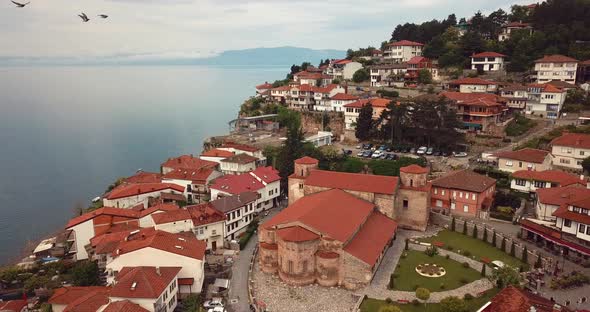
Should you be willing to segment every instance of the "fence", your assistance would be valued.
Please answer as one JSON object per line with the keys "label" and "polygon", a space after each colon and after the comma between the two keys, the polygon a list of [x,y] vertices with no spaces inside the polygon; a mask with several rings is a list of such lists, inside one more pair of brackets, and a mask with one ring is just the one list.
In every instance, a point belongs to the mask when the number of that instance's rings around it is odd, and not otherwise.
{"label": "fence", "polygon": [[[506,253],[511,254],[512,245],[514,245],[514,257],[523,261],[523,257],[525,246],[521,243],[517,242],[515,238],[502,233],[495,230],[495,228],[484,224],[478,224],[472,221],[456,217],[455,218],[455,232],[462,233],[464,226],[467,226],[466,235],[473,237],[473,230],[476,225],[477,227],[477,239],[484,241],[484,232],[487,231],[487,237],[486,242],[493,245],[494,236],[494,232],[496,237],[494,246],[499,249]],[[431,212],[430,217],[430,221],[434,224],[451,230],[452,217],[435,212]],[[548,257],[541,256],[541,267],[550,272],[554,266],[553,259]],[[538,257],[538,253],[527,249],[528,254],[526,258],[528,264],[533,267],[537,261]],[[504,245],[504,249],[502,250],[502,241],[505,240]]]}

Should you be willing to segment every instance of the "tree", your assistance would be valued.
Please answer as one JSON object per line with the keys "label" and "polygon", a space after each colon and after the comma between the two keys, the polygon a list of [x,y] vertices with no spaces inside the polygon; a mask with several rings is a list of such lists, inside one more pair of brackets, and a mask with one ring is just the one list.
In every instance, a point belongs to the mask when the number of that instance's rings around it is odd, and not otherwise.
{"label": "tree", "polygon": [[391,273],[388,285],[389,290],[390,289],[394,289],[394,275],[392,274]]}
{"label": "tree", "polygon": [[464,300],[460,298],[454,296],[450,296],[445,298],[440,301],[441,311],[444,312],[467,312],[468,308]]}
{"label": "tree", "polygon": [[409,239],[406,238],[405,241],[405,245],[404,249],[407,250],[409,249]]}
{"label": "tree", "polygon": [[304,138],[303,133],[300,127],[292,125],[292,126],[288,128],[287,134],[287,138],[282,146],[277,158],[277,164],[279,169],[279,173],[282,179],[283,183],[281,183],[283,187],[287,185],[288,176],[294,172],[294,161],[299,158],[303,156],[304,146],[303,142]]}
{"label": "tree", "polygon": [[99,285],[100,282],[99,277],[99,271],[98,266],[95,262],[89,261],[78,261],[71,270],[72,278],[74,286],[92,286]]}
{"label": "tree", "polygon": [[433,79],[432,77],[432,73],[427,69],[423,68],[425,69],[421,69],[418,73],[418,79],[417,77],[418,83],[425,84],[431,84]]}
{"label": "tree", "polygon": [[501,244],[501,248],[503,252],[506,252],[506,238],[504,237],[503,236]]}
{"label": "tree", "polygon": [[182,310],[184,312],[199,312],[200,310],[201,304],[199,295],[192,294],[188,296],[182,301],[183,305]]}
{"label": "tree", "polygon": [[488,242],[487,226],[486,228],[484,225],[483,240],[484,242]]}
{"label": "tree", "polygon": [[463,229],[462,233],[465,235],[467,235],[467,221],[464,221],[463,225]]}
{"label": "tree", "polygon": [[451,223],[451,231],[455,232],[453,231],[455,231],[456,223],[455,217],[453,215]]}
{"label": "tree", "polygon": [[525,244],[523,251],[522,257],[522,261],[525,263],[528,263],[528,250],[526,245]]}
{"label": "tree", "polygon": [[493,230],[492,243],[493,246],[496,247],[497,238],[497,234],[495,230]]}
{"label": "tree", "polygon": [[360,109],[359,116],[357,120],[356,128],[355,133],[356,138],[362,141],[368,140],[370,138],[373,125],[373,118],[372,120],[373,113],[373,109],[371,104],[367,103]]}
{"label": "tree", "polygon": [[511,244],[510,255],[513,257],[515,257],[515,244],[513,240],[512,240]]}
{"label": "tree", "polygon": [[484,277],[486,276],[486,265],[485,262],[482,266],[481,272],[481,276]]}
{"label": "tree", "polygon": [[581,163],[583,169],[586,173],[590,173],[590,156],[586,158],[582,161],[582,165]]}
{"label": "tree", "polygon": [[428,300],[430,297],[430,292],[428,289],[424,288],[417,288],[415,292],[416,297],[421,300]]}
{"label": "tree", "polygon": [[472,234],[472,235],[474,238],[478,238],[478,232],[477,227],[474,223]]}
{"label": "tree", "polygon": [[354,73],[352,78],[353,82],[357,83],[361,83],[370,79],[370,75],[369,71],[365,68],[361,68]]}
{"label": "tree", "polygon": [[511,6],[511,12],[509,16],[508,17],[509,21],[514,22],[527,22],[529,18],[528,9],[526,6],[518,5],[515,5]]}
{"label": "tree", "polygon": [[402,312],[402,311],[399,307],[391,305],[384,305],[379,308],[378,312]]}
{"label": "tree", "polygon": [[519,272],[513,268],[507,265],[503,267],[494,269],[492,272],[491,280],[495,281],[498,288],[501,289],[510,285],[520,286],[521,278]]}
{"label": "tree", "polygon": [[538,269],[542,267],[542,258],[540,252],[537,256],[537,259],[534,266],[537,270]]}

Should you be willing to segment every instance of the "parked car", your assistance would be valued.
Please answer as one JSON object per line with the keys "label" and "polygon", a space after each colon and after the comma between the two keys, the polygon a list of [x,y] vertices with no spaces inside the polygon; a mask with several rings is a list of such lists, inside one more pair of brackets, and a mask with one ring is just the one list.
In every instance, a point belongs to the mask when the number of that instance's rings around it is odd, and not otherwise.
{"label": "parked car", "polygon": [[363,144],[360,144],[356,146],[356,149],[362,149],[363,148]]}
{"label": "parked car", "polygon": [[413,154],[416,153],[416,149],[414,148],[410,148],[408,152],[409,153]]}
{"label": "parked car", "polygon": [[382,151],[378,150],[376,150],[372,155],[371,157],[374,159],[376,159],[380,157],[382,157],[380,156],[384,153]]}
{"label": "parked car", "polygon": [[382,154],[380,157],[380,159],[386,159],[388,155],[389,154],[383,153]]}
{"label": "parked car", "polygon": [[365,150],[360,150],[357,154],[358,157],[363,157],[363,155],[365,152]]}
{"label": "parked car", "polygon": [[428,148],[423,146],[419,148],[418,149],[416,152],[417,155],[423,155],[427,152]]}
{"label": "parked car", "polygon": [[383,145],[379,146],[379,148],[380,151],[384,151],[388,148],[387,147],[386,145]]}
{"label": "parked car", "polygon": [[426,154],[427,155],[432,155],[434,151],[432,147],[431,147],[427,149]]}
{"label": "parked car", "polygon": [[371,157],[372,153],[372,151],[368,150],[364,152],[362,156],[362,157],[369,158]]}
{"label": "parked car", "polygon": [[459,152],[457,153],[453,152],[453,156],[456,157],[466,157],[468,156],[467,153],[463,152]]}
{"label": "parked car", "polygon": [[442,152],[440,151],[436,151],[432,154],[435,156],[442,156]]}
{"label": "parked car", "polygon": [[352,154],[352,150],[349,150],[343,149],[343,154],[346,155],[350,155]]}
{"label": "parked car", "polygon": [[221,307],[223,310],[224,304],[223,306],[222,298],[213,298],[210,300],[208,300],[203,303],[203,307],[207,309],[213,309],[217,307]]}
{"label": "parked car", "polygon": [[444,150],[441,154],[441,156],[446,157],[448,157],[449,154],[446,152]]}

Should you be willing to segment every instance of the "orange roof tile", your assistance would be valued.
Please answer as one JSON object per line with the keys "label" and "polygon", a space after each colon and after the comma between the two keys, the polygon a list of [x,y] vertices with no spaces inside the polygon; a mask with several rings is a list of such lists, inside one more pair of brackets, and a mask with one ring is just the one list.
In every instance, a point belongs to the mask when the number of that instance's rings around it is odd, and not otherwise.
{"label": "orange roof tile", "polygon": [[427,173],[429,172],[428,168],[425,168],[415,164],[413,164],[408,166],[402,167],[400,168],[400,172],[408,173],[413,174],[422,174]]}
{"label": "orange roof tile", "polygon": [[473,58],[478,57],[506,57],[506,55],[495,52],[483,52],[475,54],[474,53],[471,57]]}
{"label": "orange roof tile", "polygon": [[340,172],[319,170],[312,170],[305,183],[307,185],[316,186],[334,189],[350,190],[363,192],[385,194],[394,194],[397,188],[398,181],[398,177],[362,174]]}
{"label": "orange roof tile", "polygon": [[192,233],[187,235],[181,234],[175,234],[157,230],[152,232],[140,232],[135,235],[129,236],[125,240],[120,242],[113,253],[113,257],[115,257],[146,248],[152,248],[175,254],[182,256],[200,260],[204,259],[206,244],[205,242],[196,238]]}
{"label": "orange roof tile", "polygon": [[231,163],[244,164],[255,162],[259,159],[250,155],[243,153],[235,155],[221,160],[221,162]]}
{"label": "orange roof tile", "polygon": [[98,209],[73,218],[67,223],[66,228],[69,228],[79,224],[93,219],[98,216],[106,215],[122,217],[131,218],[139,218],[141,213],[135,210],[118,208],[108,207],[103,207]]}
{"label": "orange roof tile", "polygon": [[432,186],[437,187],[470,191],[479,193],[483,192],[491,187],[496,184],[496,180],[492,178],[478,174],[470,170],[466,170],[454,171],[444,176],[439,178],[432,181]]}
{"label": "orange roof tile", "polygon": [[[529,312],[534,306],[534,311],[541,312],[549,312],[556,311],[553,309],[555,302],[524,290],[519,289],[513,286],[508,286],[500,291],[498,294],[491,299],[491,304],[484,309],[485,312]],[[570,310],[562,306],[559,311],[567,312]]]}
{"label": "orange roof tile", "polygon": [[530,180],[551,182],[559,185],[560,186],[566,186],[574,184],[578,184],[585,185],[586,181],[580,179],[580,177],[576,175],[557,170],[534,171],[528,170],[521,170],[513,173],[512,176],[514,178]]}
{"label": "orange roof tile", "polygon": [[262,225],[265,228],[270,228],[276,225],[287,224],[295,222],[299,222],[316,231],[328,236],[341,242],[347,242],[357,231],[374,209],[374,204],[360,199],[341,190],[334,189],[305,196],[283,210]]}
{"label": "orange roof tile", "polygon": [[217,163],[211,161],[203,160],[197,157],[193,157],[192,155],[183,155],[178,157],[169,159],[165,162],[161,164],[161,167],[168,168],[176,168],[195,169],[206,168],[208,167],[213,168],[217,166]]}
{"label": "orange roof tile", "polygon": [[537,163],[543,163],[547,157],[551,153],[549,151],[537,149],[529,148],[519,149],[521,150],[511,151],[506,151],[495,154],[499,158],[503,158],[507,159],[523,161]]}
{"label": "orange roof tile", "polygon": [[370,105],[375,108],[375,107],[380,108],[384,108],[388,107],[386,106],[392,101],[387,99],[381,98],[372,98],[370,99],[363,99],[344,105],[344,107],[351,108],[361,108],[366,105]]}
{"label": "orange roof tile", "polygon": [[374,211],[369,217],[358,233],[354,237],[344,248],[344,250],[355,257],[372,266],[375,265],[379,257],[386,247],[389,241],[394,237],[397,227],[397,223],[380,212]]}
{"label": "orange roof tile", "polygon": [[[190,181],[194,184],[206,184],[210,176],[216,171],[211,168],[191,169],[178,168],[163,175],[163,179],[167,179],[180,180]],[[162,182],[166,182],[165,180]]]}
{"label": "orange roof tile", "polygon": [[99,310],[99,308],[109,303],[109,298],[108,296],[111,288],[102,290],[91,291],[79,297],[75,300],[70,303],[64,308],[63,312],[94,312]]}
{"label": "orange roof tile", "polygon": [[25,300],[10,300],[6,301],[1,301],[0,304],[0,311],[5,312],[20,312],[23,308],[27,307],[27,301]]}
{"label": "orange roof tile", "polygon": [[340,100],[344,101],[357,100],[359,99],[359,97],[351,94],[343,93],[339,93],[331,97],[332,100]]}
{"label": "orange roof tile", "polygon": [[227,141],[229,142],[225,142],[220,148],[220,149],[225,148],[231,148],[247,152],[255,152],[260,151],[260,149],[256,147],[248,145],[231,142]]}
{"label": "orange roof tile", "polygon": [[567,205],[569,203],[573,202],[587,198],[590,198],[590,189],[583,188],[572,186],[567,186],[565,187],[546,188],[536,189],[537,197],[539,202],[546,204],[557,206]]}
{"label": "orange roof tile", "polygon": [[264,184],[263,184],[251,175],[248,173],[237,175],[228,175],[222,176],[212,181],[210,188],[224,192],[230,194],[239,194],[245,192],[257,191],[264,188]]}
{"label": "orange roof tile", "polygon": [[402,41],[392,42],[394,43],[389,43],[388,46],[424,46],[424,44],[417,42],[406,40],[400,40]]}
{"label": "orange roof tile", "polygon": [[89,286],[85,287],[75,286],[68,286],[55,289],[53,294],[48,301],[50,304],[54,304],[67,305],[73,302],[79,298],[93,292],[105,292],[109,290],[109,287],[99,286]]}
{"label": "orange roof tile", "polygon": [[234,153],[225,150],[221,150],[215,148],[210,150],[202,152],[201,156],[210,157],[220,157],[225,158],[230,157],[234,155]]}
{"label": "orange roof tile", "polygon": [[479,78],[473,78],[467,77],[469,78],[464,78],[455,80],[450,82],[449,84],[452,85],[497,85],[497,83],[492,81],[486,80]]}
{"label": "orange roof tile", "polygon": [[117,281],[111,292],[111,297],[126,298],[158,298],[167,288],[170,283],[175,279],[182,268],[180,267],[145,267],[125,267],[121,269],[116,278]]}
{"label": "orange roof tile", "polygon": [[123,301],[118,301],[112,302],[101,312],[149,312],[149,311],[138,305],[128,300],[121,300]]}
{"label": "orange roof tile", "polygon": [[315,233],[304,228],[299,226],[292,226],[294,227],[289,227],[278,229],[276,232],[279,237],[284,241],[295,242],[299,242],[315,240],[321,237]]}
{"label": "orange roof tile", "polygon": [[316,159],[308,156],[305,156],[303,157],[295,160],[296,165],[297,164],[302,164],[309,165],[318,164],[319,162],[320,161]]}
{"label": "orange roof tile", "polygon": [[564,146],[568,147],[579,148],[590,149],[590,135],[586,134],[578,133],[565,133],[551,141],[551,145],[556,146]]}
{"label": "orange roof tile", "polygon": [[121,241],[123,241],[132,235],[152,235],[156,231],[154,227],[148,227],[150,228],[145,228],[130,230],[102,234],[94,237],[90,239],[90,245],[95,248],[95,252],[98,254],[103,254],[110,253],[114,252]]}
{"label": "orange roof tile", "polygon": [[576,63],[579,61],[578,60],[562,55],[545,55],[543,58],[535,60],[535,63]]}
{"label": "orange roof tile", "polygon": [[563,90],[558,88],[551,84],[546,84],[542,92],[547,93],[561,93],[565,92]]}
{"label": "orange roof tile", "polygon": [[267,166],[265,167],[259,167],[248,173],[251,175],[255,177],[257,177],[265,183],[270,183],[275,182],[280,180],[281,178],[278,171],[271,166]]}
{"label": "orange roof tile", "polygon": [[271,89],[273,86],[273,85],[267,82],[266,82],[263,84],[258,85],[257,84],[256,89],[261,90]]}
{"label": "orange roof tile", "polygon": [[162,175],[159,173],[146,172],[142,171],[139,171],[134,175],[124,179],[124,182],[129,183],[157,183],[161,182]]}
{"label": "orange roof tile", "polygon": [[106,198],[110,200],[122,198],[144,194],[153,192],[157,192],[167,190],[173,190],[179,192],[184,192],[185,187],[170,183],[140,183],[138,184],[127,184],[121,185],[112,190],[106,197]]}

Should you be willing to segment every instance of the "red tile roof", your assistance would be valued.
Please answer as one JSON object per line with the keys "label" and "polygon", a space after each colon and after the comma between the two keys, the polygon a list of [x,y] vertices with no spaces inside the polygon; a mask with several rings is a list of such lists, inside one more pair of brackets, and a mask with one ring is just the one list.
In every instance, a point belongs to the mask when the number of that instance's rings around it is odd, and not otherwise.
{"label": "red tile roof", "polygon": [[271,166],[267,166],[265,167],[259,167],[257,168],[253,171],[249,172],[249,174],[260,179],[261,180],[265,183],[270,183],[275,182],[280,180],[281,178],[278,171]]}
{"label": "red tile roof", "polygon": [[139,171],[134,175],[124,179],[124,182],[129,183],[157,183],[161,182],[162,175],[160,173],[156,173]]}
{"label": "red tile roof", "polygon": [[194,284],[194,278],[179,278],[178,280],[178,284],[180,285],[184,285],[189,286]]}
{"label": "red tile roof", "polygon": [[257,158],[244,153],[239,153],[241,154],[234,155],[230,157],[221,160],[221,162],[231,163],[244,164],[255,162],[259,159]]}
{"label": "red tile roof", "polygon": [[141,210],[139,210],[140,212],[140,217],[144,217],[158,211],[172,211],[180,209],[180,208],[177,204],[173,203],[161,203],[154,205],[154,206],[143,209],[143,205]]}
{"label": "red tile roof", "polygon": [[511,151],[506,151],[495,154],[499,158],[503,158],[507,159],[523,161],[535,163],[539,164],[544,162],[546,158],[550,155],[549,151],[537,149],[529,148],[519,149],[521,150]]}
{"label": "red tile roof", "polygon": [[535,63],[567,63],[578,62],[578,60],[562,55],[545,55],[543,58],[535,60]]}
{"label": "red tile roof", "polygon": [[225,214],[242,207],[248,204],[254,203],[258,198],[259,194],[255,192],[243,192],[230,196],[224,196],[212,201],[208,203],[212,206],[217,210]]}
{"label": "red tile roof", "polygon": [[264,188],[264,185],[255,178],[248,173],[237,175],[227,175],[214,179],[209,188],[221,191],[225,193],[232,194],[239,194],[245,192],[253,191],[257,191]]}
{"label": "red tile roof", "polygon": [[[552,213],[553,216],[561,218],[575,221],[579,223],[590,224],[590,216],[586,214],[579,213],[568,210],[567,206],[562,206]],[[570,203],[572,206],[586,209],[590,209],[590,199],[588,198],[579,201]]]}
{"label": "red tile roof", "polygon": [[11,300],[7,301],[4,301],[0,302],[0,311],[5,312],[19,312],[25,307],[27,307],[27,301],[25,300]]}
{"label": "red tile roof", "polygon": [[356,96],[351,94],[343,93],[339,93],[331,97],[332,100],[340,100],[344,101],[357,100],[360,98]]}
{"label": "red tile roof", "polygon": [[209,203],[197,205],[189,206],[186,207],[192,217],[193,223],[196,226],[213,223],[220,222],[226,219],[226,217],[224,213],[211,204],[213,202],[209,202]]}
{"label": "red tile roof", "polygon": [[471,105],[475,106],[479,105],[490,106],[500,106],[504,99],[494,94],[486,93],[472,93],[450,92],[446,91],[441,93],[440,95],[446,98],[459,104],[466,105]]}
{"label": "red tile roof", "polygon": [[532,25],[528,23],[516,22],[511,22],[506,24],[502,27],[519,27],[523,28],[525,27],[529,27]]}
{"label": "red tile roof", "polygon": [[547,93],[563,93],[564,91],[562,89],[558,88],[553,85],[549,84],[546,84],[542,91],[542,92]]}
{"label": "red tile roof", "polygon": [[528,170],[521,170],[513,173],[512,176],[514,178],[539,181],[544,181],[558,184],[560,186],[566,186],[574,184],[580,184],[585,186],[586,181],[580,179],[580,177],[576,175],[557,170],[534,171]]}
{"label": "red tile roof", "polygon": [[[534,311],[541,312],[552,312],[555,303],[550,300],[537,295],[535,295],[525,290],[519,289],[513,286],[508,286],[500,291],[498,294],[491,299],[491,304],[484,309],[485,312],[529,312],[534,306]],[[566,312],[569,311],[566,307],[561,307],[560,311]]]}
{"label": "red tile roof", "polygon": [[210,157],[220,157],[225,158],[230,157],[234,155],[234,153],[228,151],[217,149],[215,149],[217,148],[206,151],[204,151],[201,155],[201,156]]}
{"label": "red tile roof", "polygon": [[260,151],[260,149],[256,147],[248,145],[235,143],[233,142],[225,142],[220,148],[220,149],[227,148],[231,148],[247,152],[255,152]]}
{"label": "red tile roof", "polygon": [[257,84],[256,89],[261,90],[271,89],[273,86],[273,85],[267,82],[266,82],[263,84],[258,85]]}
{"label": "red tile roof", "polygon": [[389,43],[388,46],[424,46],[424,44],[407,40],[400,40],[402,41],[392,42],[394,43]]}
{"label": "red tile roof", "polygon": [[271,91],[290,91],[290,86],[282,86],[275,88],[271,89]]}
{"label": "red tile roof", "polygon": [[127,237],[126,240],[119,242],[113,254],[114,257],[129,253],[146,248],[152,248],[194,259],[203,260],[206,247],[206,243],[204,241],[196,239],[192,233],[187,235],[181,234],[175,234],[157,230],[152,232],[141,232]]}
{"label": "red tile roof", "polygon": [[178,157],[169,159],[165,162],[161,164],[161,167],[166,168],[174,168],[174,169],[178,168],[189,169],[212,168],[216,167],[218,163],[210,161],[204,160],[197,157],[193,157],[192,155],[183,155]]}
{"label": "red tile roof", "polygon": [[363,99],[344,105],[344,107],[357,108],[361,108],[366,105],[370,105],[375,108],[376,107],[381,108],[385,108],[388,106],[387,105],[392,101],[387,99],[381,98],[373,98],[371,99]]}
{"label": "red tile roof", "polygon": [[284,241],[295,242],[301,242],[315,240],[321,237],[315,233],[304,228],[299,226],[293,226],[291,227],[287,227],[279,229],[276,232],[279,237]]}
{"label": "red tile roof", "polygon": [[471,57],[473,58],[480,57],[506,57],[506,55],[495,52],[483,52],[475,54],[474,53]]}
{"label": "red tile roof", "polygon": [[422,174],[427,173],[429,172],[428,168],[425,168],[415,164],[413,164],[408,166],[402,167],[400,168],[400,172],[408,173],[413,174]]}
{"label": "red tile roof", "polygon": [[578,201],[583,199],[590,198],[590,189],[583,188],[572,186],[567,186],[565,187],[543,188],[536,190],[538,201],[542,203],[557,206],[567,206],[568,203]]}
{"label": "red tile roof", "polygon": [[89,292],[73,301],[67,305],[63,311],[66,312],[93,312],[98,311],[100,307],[104,306],[109,303],[109,297],[110,287],[109,289],[93,291]]}
{"label": "red tile roof", "polygon": [[90,245],[95,248],[95,252],[98,254],[103,254],[110,253],[114,252],[117,248],[120,242],[123,241],[132,235],[147,236],[152,235],[156,231],[154,227],[148,227],[150,228],[145,228],[109,233],[98,235],[90,239]]}
{"label": "red tile roof", "polygon": [[295,160],[296,165],[297,164],[313,165],[319,163],[319,160],[316,159],[308,156],[305,156],[303,157]]}
{"label": "red tile roof", "polygon": [[586,134],[576,133],[565,133],[551,141],[551,145],[556,146],[563,146],[577,148],[590,149],[590,135]]}
{"label": "red tile roof", "polygon": [[182,209],[177,210],[165,212],[154,214],[151,216],[155,224],[162,224],[180,221],[187,220],[191,220],[191,215],[188,210]]}
{"label": "red tile roof", "polygon": [[170,183],[140,183],[138,184],[127,184],[121,185],[112,190],[106,197],[109,200],[111,200],[144,194],[154,192],[159,192],[167,190],[173,190],[179,192],[184,192],[185,187]]}
{"label": "red tile roof", "polygon": [[69,228],[92,219],[98,216],[106,215],[113,216],[129,218],[139,218],[141,213],[135,210],[118,208],[108,207],[104,207],[98,209],[73,218],[67,223],[66,228]]}
{"label": "red tile roof", "polygon": [[67,305],[73,302],[79,298],[93,292],[105,292],[109,290],[109,287],[99,286],[90,286],[86,287],[72,286],[68,286],[55,289],[53,295],[49,298],[48,302],[51,304]]}
{"label": "red tile roof", "polygon": [[469,78],[463,78],[452,81],[448,84],[453,85],[497,85],[498,83],[492,81],[486,80],[479,78],[471,78],[467,77]]}
{"label": "red tile roof", "polygon": [[352,238],[374,209],[374,204],[360,199],[342,190],[334,189],[305,196],[283,210],[261,226],[268,229],[276,225],[298,222],[309,228],[341,242],[347,242]]}
{"label": "red tile roof", "polygon": [[339,85],[337,84],[330,84],[324,87],[313,87],[312,90],[313,91],[316,93],[325,93],[327,94],[331,92],[335,89],[339,87]]}
{"label": "red tile roof", "polygon": [[466,170],[454,171],[444,176],[439,178],[432,181],[432,186],[450,189],[454,189],[463,190],[480,193],[485,191],[491,187],[496,184],[496,180],[492,178],[482,175],[476,173],[470,170]]}
{"label": "red tile roof", "polygon": [[214,172],[213,168],[190,169],[185,169],[179,168],[167,173],[163,175],[163,179],[169,179],[190,181],[194,184],[206,184],[208,179]]}
{"label": "red tile roof", "polygon": [[355,257],[372,266],[375,265],[379,257],[386,247],[389,241],[394,237],[398,223],[379,212],[373,211],[358,233],[354,237],[344,248],[344,250]]}
{"label": "red tile roof", "polygon": [[346,59],[343,59],[339,60],[335,60],[331,63],[334,64],[345,64],[350,63],[353,61]]}
{"label": "red tile roof", "polygon": [[112,302],[101,312],[149,312],[149,311],[138,305],[128,300],[121,300],[123,301],[118,301]]}
{"label": "red tile roof", "polygon": [[391,195],[396,193],[398,181],[398,177],[362,174],[340,172],[319,170],[312,170],[310,174],[306,179],[305,183],[306,185],[322,187],[333,189],[351,190],[356,191]]}
{"label": "red tile roof", "polygon": [[116,278],[117,281],[111,292],[111,297],[126,298],[158,298],[167,288],[170,283],[175,279],[182,268],[180,267],[149,267],[125,267],[121,269]]}

